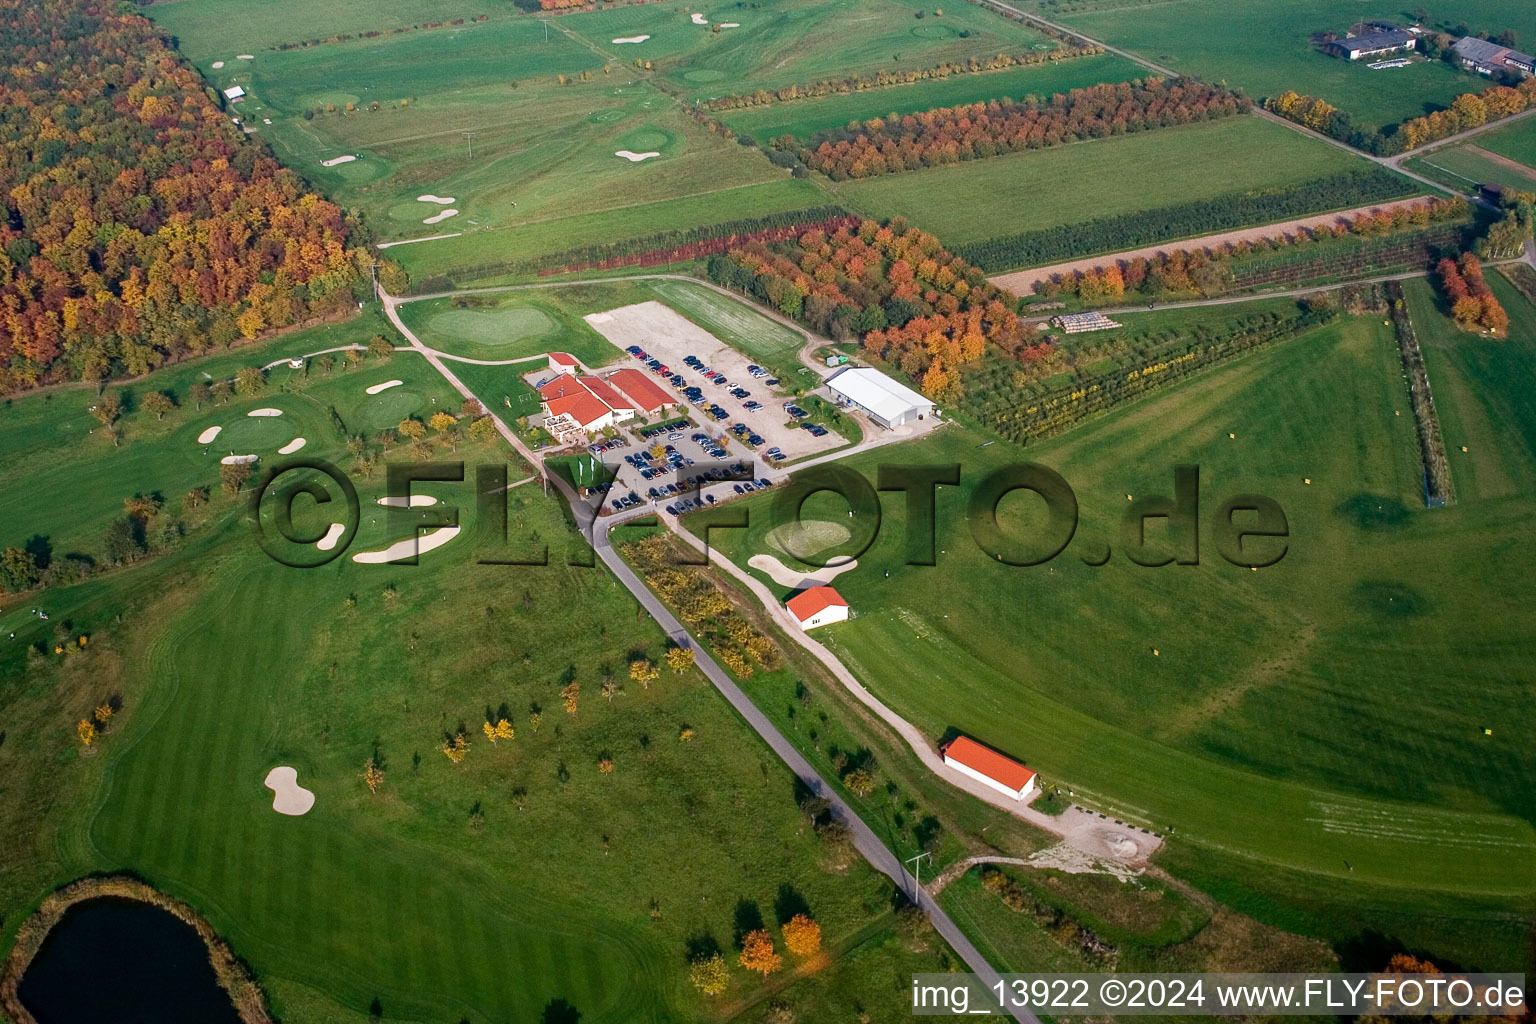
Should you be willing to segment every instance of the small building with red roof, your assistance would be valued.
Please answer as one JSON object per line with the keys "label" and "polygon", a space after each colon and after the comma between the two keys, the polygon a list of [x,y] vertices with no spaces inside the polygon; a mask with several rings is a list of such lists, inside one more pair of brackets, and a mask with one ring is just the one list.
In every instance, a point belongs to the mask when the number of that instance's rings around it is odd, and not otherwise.
{"label": "small building with red roof", "polygon": [[678,402],[657,385],[645,373],[633,368],[622,368],[605,378],[606,382],[621,392],[644,415],[653,415]]}
{"label": "small building with red roof", "polygon": [[580,368],[579,364],[573,356],[567,353],[556,352],[548,354],[549,366],[552,371],[558,374],[575,374]]}
{"label": "small building with red roof", "polygon": [[794,595],[786,601],[786,609],[802,628],[806,630],[836,622],[846,621],[849,616],[849,603],[831,586],[815,586]]}
{"label": "small building with red roof", "polygon": [[945,764],[958,772],[1016,800],[1026,800],[1037,791],[1037,773],[1018,762],[964,735],[955,738],[941,749]]}

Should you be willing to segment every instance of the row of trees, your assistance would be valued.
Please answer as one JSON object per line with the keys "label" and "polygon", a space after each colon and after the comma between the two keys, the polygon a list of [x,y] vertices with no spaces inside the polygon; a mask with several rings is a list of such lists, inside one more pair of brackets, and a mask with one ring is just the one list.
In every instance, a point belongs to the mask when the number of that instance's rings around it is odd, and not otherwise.
{"label": "row of trees", "polygon": [[[354,39],[371,39],[418,30],[429,30],[441,28],[462,26],[465,22],[465,18],[457,18],[442,22],[428,22],[416,25],[402,26],[394,28],[362,31],[355,35],[348,33],[341,33],[329,37],[308,39],[296,42],[285,42],[276,44],[271,48],[278,51],[284,51],[352,41]],[[475,22],[484,22],[488,20],[488,15],[482,14],[468,20]]]}
{"label": "row of trees", "polygon": [[1462,254],[1459,260],[1445,259],[1437,265],[1437,272],[1446,301],[1450,304],[1453,317],[1459,326],[1468,330],[1484,329],[1502,335],[1508,328],[1509,318],[1484,278],[1480,262],[1471,252]]}
{"label": "row of trees", "polygon": [[1034,292],[1048,298],[1076,294],[1089,303],[1117,300],[1130,290],[1154,297],[1167,292],[1199,292],[1210,296],[1234,282],[1230,261],[1254,254],[1317,243],[1349,236],[1378,238],[1467,217],[1469,206],[1463,197],[1426,200],[1409,205],[1363,212],[1335,223],[1304,227],[1254,240],[1228,241],[1216,245],[1161,251],[1150,257],[1115,260],[1096,267],[1056,275],[1035,283]]}
{"label": "row of trees", "polygon": [[754,240],[769,240],[785,230],[795,234],[816,226],[830,231],[852,216],[839,205],[823,205],[697,226],[692,228],[667,230],[613,241],[570,248],[529,259],[496,261],[454,267],[414,285],[411,291],[422,294],[453,290],[457,281],[470,281],[515,274],[558,274],[601,266],[662,265],[672,253],[691,252],[696,254],[680,258],[692,259]]}
{"label": "row of trees", "polygon": [[957,246],[958,255],[992,273],[1023,266],[1045,266],[1089,253],[1122,251],[1154,244],[1167,239],[1205,235],[1255,224],[1271,223],[1299,217],[1324,209],[1351,208],[1402,196],[1405,184],[1399,175],[1378,166],[1348,171],[1256,194],[1249,192],[1230,193],[1171,206],[1010,235]]}
{"label": "row of trees", "polygon": [[944,62],[934,66],[892,72],[881,69],[870,75],[854,72],[843,78],[823,80],[808,84],[794,84],[775,90],[760,89],[752,93],[729,95],[703,101],[698,106],[711,111],[726,111],[862,91],[889,86],[910,84],[926,80],[945,79],[954,75],[979,73],[1016,67],[1058,62],[1105,52],[1102,46],[1074,46],[1012,54],[1000,53],[993,57]]}
{"label": "row of trees", "polygon": [[366,255],[347,246],[356,225],[230,123],[200,79],[143,17],[103,0],[40,0],[13,7],[0,34],[0,121],[8,126],[7,145],[0,147],[0,180],[6,184],[0,242],[0,392],[68,379],[104,380],[121,373],[140,374],[169,360],[260,335],[265,330],[348,308]]}
{"label": "row of trees", "polygon": [[1032,96],[1020,101],[1005,99],[938,109],[894,119],[875,118],[853,127],[817,133],[803,146],[790,135],[774,141],[775,149],[796,152],[803,164],[836,180],[870,177],[1066,143],[1231,116],[1247,109],[1247,99],[1227,88],[1188,79],[1147,79],[1075,89],[1042,102]]}
{"label": "row of trees", "polygon": [[[747,931],[741,938],[737,962],[742,968],[767,976],[783,968],[783,958],[776,950],[773,938],[765,927]],[[821,927],[806,913],[797,913],[780,928],[785,947],[790,953],[803,960],[816,955],[822,949]],[[728,986],[730,978],[729,968],[723,954],[717,950],[696,955],[690,966],[689,975],[691,982],[703,993],[711,996],[722,994]]]}
{"label": "row of trees", "polygon": [[937,238],[896,218],[883,226],[871,220],[830,234],[811,230],[792,242],[749,245],[709,261],[708,274],[715,282],[753,296],[818,331],[839,338],[859,338],[871,357],[898,364],[913,380],[922,380],[930,395],[946,401],[959,398],[958,368],[978,362],[990,347],[1009,357],[1019,357],[1038,341],[1032,327],[1017,316],[1017,298],[989,283],[980,270],[946,250]]}
{"label": "row of trees", "polygon": [[1407,120],[1385,134],[1373,128],[1357,126],[1352,116],[1318,97],[1287,91],[1266,99],[1263,106],[1272,112],[1362,150],[1378,155],[1394,155],[1524,111],[1536,102],[1536,79],[1527,78],[1514,87],[1493,84],[1479,93],[1464,93],[1455,98],[1449,108]]}
{"label": "row of trees", "polygon": [[[751,678],[758,665],[769,672],[780,666],[782,654],[770,638],[755,628],[735,606],[726,594],[697,567],[675,563],[665,535],[656,534],[625,546],[624,553],[636,565],[649,588],[665,600],[708,641],[715,657],[740,678]],[[669,650],[667,664],[676,672],[683,672],[692,662],[692,652],[687,650],[674,656]],[[644,671],[647,684],[657,670],[646,661]]]}

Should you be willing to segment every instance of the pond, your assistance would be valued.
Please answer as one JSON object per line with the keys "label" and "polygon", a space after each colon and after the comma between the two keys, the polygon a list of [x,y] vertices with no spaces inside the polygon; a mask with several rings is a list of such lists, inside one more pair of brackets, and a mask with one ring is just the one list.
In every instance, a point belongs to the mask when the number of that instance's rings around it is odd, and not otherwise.
{"label": "pond", "polygon": [[170,913],[152,905],[130,900],[104,898],[85,901],[69,909],[49,934],[21,980],[18,993],[21,1003],[42,1024],[241,1024],[225,990],[219,986],[202,939],[194,929]]}

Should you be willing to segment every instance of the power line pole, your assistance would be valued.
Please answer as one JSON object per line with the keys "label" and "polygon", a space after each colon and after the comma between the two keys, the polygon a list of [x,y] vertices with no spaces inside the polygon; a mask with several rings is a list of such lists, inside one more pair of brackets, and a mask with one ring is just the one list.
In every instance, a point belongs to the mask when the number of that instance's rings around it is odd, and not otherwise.
{"label": "power line pole", "polygon": [[913,865],[913,873],[915,888],[913,895],[914,903],[917,903],[917,890],[921,890],[920,877],[920,863],[923,858],[929,857],[929,853],[924,851],[911,858],[907,859],[906,863]]}

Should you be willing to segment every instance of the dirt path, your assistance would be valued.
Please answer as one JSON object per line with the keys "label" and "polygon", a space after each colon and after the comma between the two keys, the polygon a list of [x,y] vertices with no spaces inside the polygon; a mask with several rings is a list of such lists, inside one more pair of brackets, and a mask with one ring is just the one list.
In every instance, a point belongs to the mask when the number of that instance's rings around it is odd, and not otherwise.
{"label": "dirt path", "polygon": [[1024,298],[1032,294],[1035,283],[1057,276],[1104,266],[1113,262],[1144,258],[1177,249],[1196,249],[1243,241],[1251,242],[1300,229],[1343,223],[1359,214],[1391,210],[1424,202],[1423,196],[1408,199],[1356,208],[1265,225],[1154,245],[1132,250],[1086,258],[1033,269],[1022,270],[991,277],[990,282]]}

